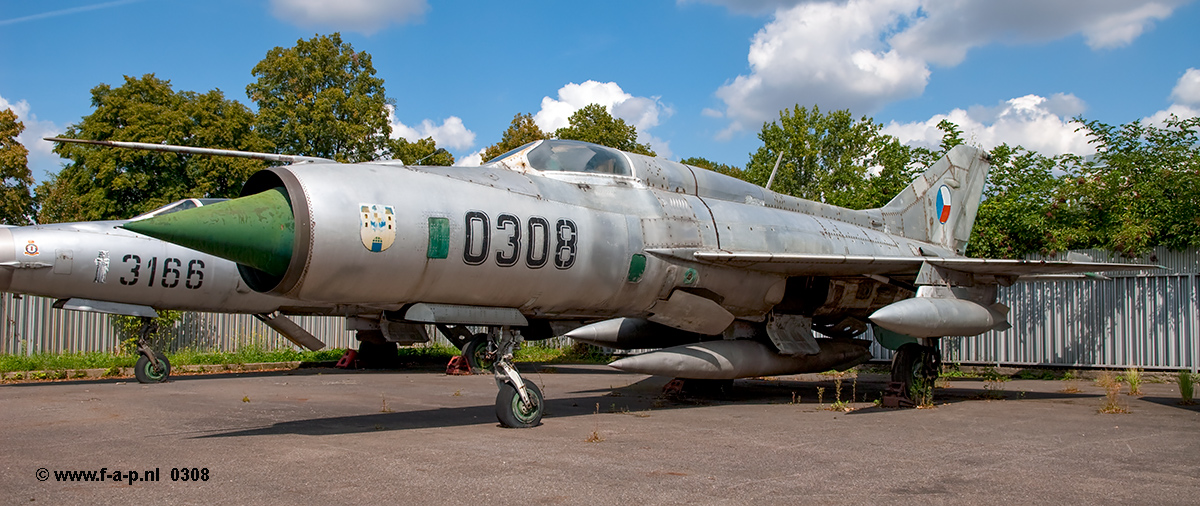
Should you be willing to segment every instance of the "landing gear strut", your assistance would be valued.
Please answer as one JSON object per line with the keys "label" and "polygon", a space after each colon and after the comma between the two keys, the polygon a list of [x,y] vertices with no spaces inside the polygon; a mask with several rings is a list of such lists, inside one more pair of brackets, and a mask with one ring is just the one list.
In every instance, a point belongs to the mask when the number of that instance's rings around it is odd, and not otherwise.
{"label": "landing gear strut", "polygon": [[135,377],[139,383],[158,383],[167,381],[170,374],[170,364],[165,355],[154,351],[148,346],[149,336],[157,330],[157,325],[152,318],[142,316],[137,345],[137,351],[141,354],[135,364],[134,371]]}
{"label": "landing gear strut", "polygon": [[498,332],[494,331],[489,334],[487,345],[488,353],[495,361],[493,367],[495,380],[499,389],[496,400],[496,415],[502,426],[512,428],[527,428],[539,425],[544,411],[544,400],[539,388],[535,384],[525,382],[516,369],[513,360],[513,352],[521,340],[520,334],[505,326]]}
{"label": "landing gear strut", "polygon": [[932,345],[922,345],[914,343],[905,344],[899,348],[893,356],[891,382],[899,388],[899,396],[908,400],[916,405],[931,404],[934,384],[941,370],[941,355],[935,341]]}

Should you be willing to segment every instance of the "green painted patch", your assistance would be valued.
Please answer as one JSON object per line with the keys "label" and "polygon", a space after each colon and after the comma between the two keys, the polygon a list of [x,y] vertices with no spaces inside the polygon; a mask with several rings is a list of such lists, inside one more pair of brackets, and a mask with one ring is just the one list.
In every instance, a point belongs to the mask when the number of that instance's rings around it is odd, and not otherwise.
{"label": "green painted patch", "polygon": [[427,258],[434,259],[448,259],[450,226],[448,218],[440,217],[428,217],[429,241],[427,251]]}
{"label": "green painted patch", "polygon": [[884,328],[877,325],[873,325],[874,335],[877,342],[885,348],[893,351],[897,350],[905,344],[912,343],[921,343],[918,339],[907,335],[898,333]]}
{"label": "green painted patch", "polygon": [[647,260],[645,255],[641,254],[634,254],[631,259],[627,280],[629,282],[639,282],[645,271]]}

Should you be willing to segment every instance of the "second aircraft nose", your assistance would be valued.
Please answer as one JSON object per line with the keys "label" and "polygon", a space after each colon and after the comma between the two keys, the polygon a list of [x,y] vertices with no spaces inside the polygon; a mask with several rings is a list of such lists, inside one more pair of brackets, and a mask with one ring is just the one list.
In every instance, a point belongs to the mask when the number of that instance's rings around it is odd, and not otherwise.
{"label": "second aircraft nose", "polygon": [[240,198],[127,223],[122,228],[226,259],[261,271],[274,276],[283,276],[291,260],[295,235],[295,219],[285,190],[280,187]]}

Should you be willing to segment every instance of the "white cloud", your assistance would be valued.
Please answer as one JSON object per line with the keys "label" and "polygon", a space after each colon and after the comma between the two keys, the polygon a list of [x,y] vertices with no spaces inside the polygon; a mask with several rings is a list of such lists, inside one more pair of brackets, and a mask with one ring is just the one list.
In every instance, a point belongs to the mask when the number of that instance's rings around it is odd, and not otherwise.
{"label": "white cloud", "polygon": [[439,125],[428,119],[424,119],[418,126],[412,127],[405,125],[396,118],[394,107],[387,105],[389,119],[392,129],[391,138],[403,138],[412,142],[431,137],[439,147],[458,150],[470,149],[474,144],[476,135],[473,131],[466,128],[461,119],[455,116],[448,117]]}
{"label": "white cloud", "polygon": [[484,150],[477,150],[479,151],[472,152],[467,155],[462,157],[456,161],[455,165],[462,167],[472,167],[481,165]]}
{"label": "white cloud", "polygon": [[1185,73],[1178,81],[1171,94],[1171,99],[1177,104],[1192,106],[1200,106],[1200,69],[1193,68],[1189,68]]}
{"label": "white cloud", "polygon": [[1200,116],[1200,69],[1189,68],[1177,82],[1171,93],[1171,98],[1174,103],[1164,110],[1159,111],[1143,119],[1144,123],[1162,126],[1169,117],[1173,115],[1181,119],[1186,119]]}
{"label": "white cloud", "polygon": [[964,141],[988,150],[1004,142],[1012,146],[1019,145],[1046,155],[1070,154],[1087,155],[1095,152],[1083,132],[1076,131],[1079,125],[1070,119],[1083,112],[1084,102],[1072,95],[1057,94],[1049,98],[1031,95],[1011,99],[994,107],[975,106],[967,110],[955,109],[947,114],[936,115],[926,121],[907,123],[890,122],[883,128],[883,132],[895,136],[906,144],[937,148],[944,133],[936,127],[944,119],[953,122],[962,130]]}
{"label": "white cloud", "polygon": [[569,83],[558,90],[557,99],[546,96],[542,99],[541,108],[533,117],[535,123],[542,130],[549,133],[569,125],[569,116],[589,104],[599,104],[615,117],[626,121],[637,129],[639,142],[647,143],[661,156],[670,156],[665,154],[670,152],[668,143],[654,137],[646,131],[660,124],[661,120],[672,115],[673,109],[661,103],[658,97],[637,97],[623,91],[617,83],[613,82],[602,83],[590,80],[581,84]]}
{"label": "white cloud", "polygon": [[959,0],[923,0],[921,11],[913,14],[912,25],[890,38],[890,44],[898,50],[933,63],[952,66],[960,63],[969,49],[997,42],[1010,43],[1042,43],[1081,33],[1089,47],[1094,49],[1113,48],[1129,44],[1156,21],[1168,17],[1175,7],[1189,0],[1090,0],[1085,7],[1076,3],[1039,0],[1006,0],[1002,2],[971,2]]}
{"label": "white cloud", "polygon": [[852,0],[845,3],[806,3],[777,11],[774,19],[754,36],[748,56],[751,71],[720,87],[715,94],[727,104],[726,114],[731,122],[724,136],[736,131],[754,128],[763,122],[775,119],[778,111],[798,103],[815,104],[826,110],[847,108],[857,111],[874,110],[891,101],[917,96],[924,90],[930,72],[921,60],[909,57],[887,47],[880,35],[893,29],[898,20],[919,6],[918,0]]}
{"label": "white cloud", "polygon": [[1159,111],[1147,117],[1142,119],[1142,123],[1160,126],[1164,126],[1167,119],[1173,115],[1180,119],[1187,119],[1200,116],[1200,108],[1177,104],[1173,104],[1166,109]]}
{"label": "white cloud", "polygon": [[430,8],[426,0],[271,0],[272,12],[278,19],[304,27],[314,27],[319,26],[341,31],[352,31],[370,35],[393,23],[400,24],[419,21]]}
{"label": "white cloud", "polygon": [[727,6],[735,12],[775,7],[773,19],[754,36],[748,55],[750,71],[721,86],[715,94],[726,103],[725,116],[731,121],[723,136],[776,119],[778,111],[792,106],[817,104],[825,110],[848,109],[857,114],[870,114],[889,103],[923,94],[933,65],[954,66],[962,61],[970,49],[996,43],[1017,44],[1041,43],[1079,34],[1093,50],[1125,46],[1189,0],[1091,0],[1085,4],[1037,0],[974,1],[970,0],[856,0],[836,1],[758,0],[743,8],[732,0],[698,0]]}
{"label": "white cloud", "polygon": [[44,137],[52,137],[60,135],[65,129],[50,121],[41,121],[31,111],[30,105],[24,100],[13,103],[0,96],[0,110],[11,109],[25,126],[24,131],[16,138],[29,152],[27,165],[31,170],[36,181],[42,181],[47,179],[49,174],[58,171],[66,161],[53,153],[54,144],[43,140]]}

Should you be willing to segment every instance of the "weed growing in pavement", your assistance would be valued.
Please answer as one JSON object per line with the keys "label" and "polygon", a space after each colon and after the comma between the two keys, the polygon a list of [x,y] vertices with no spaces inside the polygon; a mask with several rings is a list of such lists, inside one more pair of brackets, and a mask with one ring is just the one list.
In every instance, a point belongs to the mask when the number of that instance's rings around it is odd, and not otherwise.
{"label": "weed growing in pavement", "polygon": [[1186,370],[1181,370],[1178,372],[1177,381],[1181,397],[1180,405],[1192,405],[1196,403],[1193,401],[1194,387],[1196,377]]}
{"label": "weed growing in pavement", "polygon": [[596,443],[604,441],[604,438],[600,435],[598,431],[599,415],[599,403],[596,403],[595,407],[594,416],[595,426],[594,424],[594,429],[591,434],[585,440],[585,442]]}
{"label": "weed growing in pavement", "polygon": [[1065,385],[1061,391],[1059,392],[1073,394],[1082,392],[1079,388],[1078,381],[1077,379],[1073,379],[1066,381]]}
{"label": "weed growing in pavement", "polygon": [[1129,386],[1129,395],[1134,396],[1138,396],[1142,395],[1140,388],[1143,379],[1140,369],[1136,368],[1130,368],[1126,370],[1125,379]]}
{"label": "weed growing in pavement", "polygon": [[918,408],[933,408],[934,381],[923,377],[918,378],[914,378],[912,382],[909,386],[909,395]]}
{"label": "weed growing in pavement", "polygon": [[824,387],[819,387],[817,388],[818,400],[818,405],[823,405],[823,397],[825,389]]}
{"label": "weed growing in pavement", "polygon": [[980,396],[985,399],[1000,400],[1005,399],[1006,397],[1004,384],[1012,378],[999,372],[992,368],[988,368],[983,372],[984,386],[984,393]]}
{"label": "weed growing in pavement", "polygon": [[1127,409],[1118,404],[1118,396],[1120,392],[1121,384],[1116,375],[1110,371],[1105,371],[1097,380],[1097,384],[1105,390],[1105,402],[1099,410],[1100,413],[1111,414],[1122,414],[1131,412]]}

